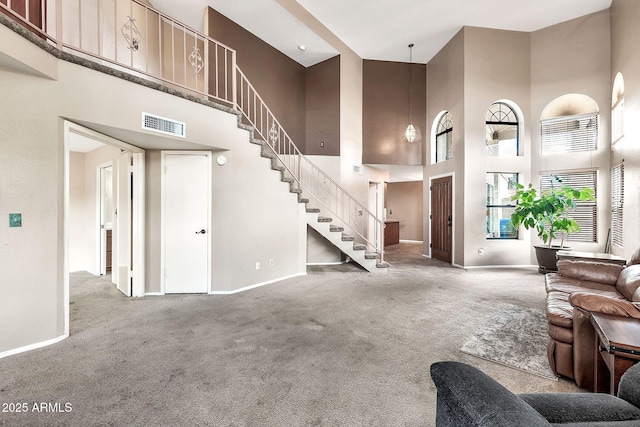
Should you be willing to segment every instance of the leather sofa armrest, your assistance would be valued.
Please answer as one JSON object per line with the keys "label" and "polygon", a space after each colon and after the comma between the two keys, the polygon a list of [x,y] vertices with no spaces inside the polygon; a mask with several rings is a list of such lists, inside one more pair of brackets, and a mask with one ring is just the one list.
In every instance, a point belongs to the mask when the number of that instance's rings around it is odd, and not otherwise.
{"label": "leather sofa armrest", "polygon": [[586,292],[576,292],[569,295],[569,300],[572,306],[582,309],[586,311],[608,314],[625,317],[630,317],[640,319],[640,309],[633,303],[627,300],[614,298],[608,296],[595,294]]}
{"label": "leather sofa armrest", "polygon": [[432,364],[430,370],[432,379],[437,389],[436,426],[441,427],[476,426],[480,427],[545,426],[551,425],[545,418],[523,400],[481,371],[469,365],[458,362],[447,361]]}
{"label": "leather sofa armrest", "polygon": [[560,275],[577,279],[605,284],[615,286],[619,275],[625,267],[615,264],[591,261],[573,260],[562,259],[557,261],[558,272]]}

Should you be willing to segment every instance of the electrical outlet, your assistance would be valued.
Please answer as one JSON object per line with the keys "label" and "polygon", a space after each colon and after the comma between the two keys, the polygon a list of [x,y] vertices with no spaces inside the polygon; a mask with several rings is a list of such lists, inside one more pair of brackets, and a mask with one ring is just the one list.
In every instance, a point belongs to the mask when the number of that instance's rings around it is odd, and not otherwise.
{"label": "electrical outlet", "polygon": [[272,268],[275,264],[274,259],[270,259],[269,264]]}
{"label": "electrical outlet", "polygon": [[483,248],[479,248],[478,250],[478,254],[479,256],[483,256],[484,254],[484,250]]}
{"label": "electrical outlet", "polygon": [[256,262],[256,270],[259,270],[260,268],[260,262]]}

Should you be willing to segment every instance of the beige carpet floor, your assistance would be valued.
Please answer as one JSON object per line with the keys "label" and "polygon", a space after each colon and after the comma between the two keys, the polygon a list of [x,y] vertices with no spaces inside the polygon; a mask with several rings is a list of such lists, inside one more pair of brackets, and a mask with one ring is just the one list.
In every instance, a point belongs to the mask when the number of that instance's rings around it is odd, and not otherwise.
{"label": "beige carpet floor", "polygon": [[[58,344],[0,360],[0,403],[26,403],[27,413],[0,412],[0,426],[94,426],[178,426],[432,426],[435,419],[435,390],[428,373],[431,362],[456,359],[478,367],[515,392],[577,391],[573,382],[549,380],[460,352],[461,345],[504,303],[542,309],[545,297],[543,278],[535,269],[500,269],[462,270],[422,256],[420,244],[400,244],[388,248],[387,260],[393,265],[386,274],[370,274],[353,265],[309,268],[308,275],[229,296],[184,295],[130,299],[123,297],[107,280],[84,273],[71,274],[71,336]],[[36,412],[42,402],[48,411]]]}

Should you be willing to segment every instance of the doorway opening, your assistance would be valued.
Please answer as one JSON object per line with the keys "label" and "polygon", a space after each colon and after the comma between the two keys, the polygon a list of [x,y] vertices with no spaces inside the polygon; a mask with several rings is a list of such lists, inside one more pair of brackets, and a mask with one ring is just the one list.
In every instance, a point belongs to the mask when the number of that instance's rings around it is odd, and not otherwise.
{"label": "doorway opening", "polygon": [[64,273],[66,318],[65,330],[68,334],[69,318],[69,272],[86,271],[94,275],[108,275],[111,266],[111,280],[122,293],[128,296],[143,296],[145,279],[144,248],[145,193],[144,166],[144,150],[66,120],[64,126],[65,178],[65,209],[64,213],[65,245],[65,269]]}

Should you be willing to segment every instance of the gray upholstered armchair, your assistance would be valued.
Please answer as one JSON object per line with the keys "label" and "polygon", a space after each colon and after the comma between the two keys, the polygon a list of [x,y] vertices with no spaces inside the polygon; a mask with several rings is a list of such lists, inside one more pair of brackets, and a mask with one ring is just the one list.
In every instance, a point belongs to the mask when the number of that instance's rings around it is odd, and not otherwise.
{"label": "gray upholstered armchair", "polygon": [[625,426],[640,426],[640,364],[635,365],[624,374],[619,385],[618,397],[605,394],[581,393],[566,393],[514,394],[478,369],[463,363],[447,361],[431,364],[431,376],[437,388],[437,404],[436,427],[460,427],[471,426],[502,427],[525,426],[529,427],[554,425],[571,427],[584,426],[612,427]]}

